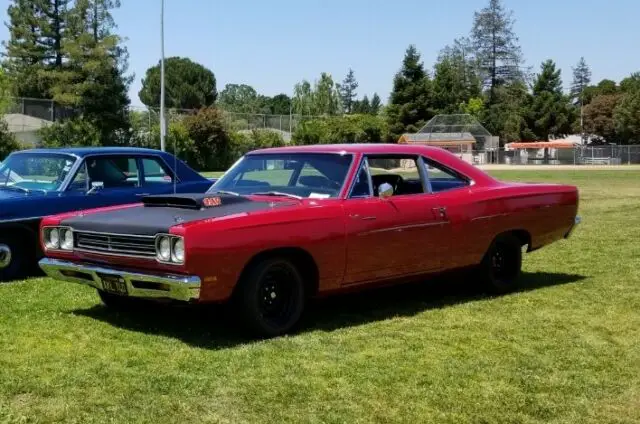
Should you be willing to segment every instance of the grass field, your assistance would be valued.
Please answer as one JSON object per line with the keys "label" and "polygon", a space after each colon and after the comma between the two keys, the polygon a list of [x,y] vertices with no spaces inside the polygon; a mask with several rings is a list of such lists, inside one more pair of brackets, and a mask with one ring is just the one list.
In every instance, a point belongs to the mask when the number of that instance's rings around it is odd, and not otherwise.
{"label": "grass field", "polygon": [[472,289],[473,281],[452,282],[446,280],[343,297],[314,304],[300,334],[262,342],[242,339],[221,310],[159,309],[127,314],[105,310],[92,290],[43,278],[0,285],[0,423],[28,422],[207,423],[391,423],[640,423],[640,171],[491,171],[504,179],[577,183],[581,190],[580,213],[584,220],[572,238],[526,256],[522,292],[507,296],[486,299]]}

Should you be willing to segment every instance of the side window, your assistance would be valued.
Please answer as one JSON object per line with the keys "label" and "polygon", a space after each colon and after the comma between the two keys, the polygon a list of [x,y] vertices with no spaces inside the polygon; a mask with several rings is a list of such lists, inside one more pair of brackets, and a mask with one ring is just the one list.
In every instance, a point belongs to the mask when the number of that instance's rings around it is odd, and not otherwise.
{"label": "side window", "polygon": [[70,184],[68,188],[69,191],[85,191],[89,189],[89,185],[87,171],[86,162],[83,162],[79,168],[74,178]]}
{"label": "side window", "polygon": [[367,164],[366,159],[362,164],[355,178],[352,188],[351,193],[349,197],[354,198],[366,197],[370,197],[371,193],[369,181],[369,176]]}
{"label": "side window", "polygon": [[428,177],[432,192],[440,192],[463,187],[469,185],[469,181],[454,172],[435,162],[427,159],[424,159],[427,170]]}
{"label": "side window", "polygon": [[87,174],[89,178],[89,185],[94,182],[102,182],[105,189],[114,188],[130,188],[139,186],[137,161],[133,157],[121,156],[105,157],[91,157],[87,159],[86,164]]}
{"label": "side window", "polygon": [[421,177],[417,157],[409,156],[375,156],[368,159],[369,167],[373,184],[374,195],[378,196],[378,189],[381,184],[386,183],[390,184],[394,189],[394,195],[404,195],[423,194],[425,191]]}
{"label": "side window", "polygon": [[144,174],[145,185],[168,184],[173,184],[173,178],[162,165],[158,159],[154,158],[143,158],[141,161]]}

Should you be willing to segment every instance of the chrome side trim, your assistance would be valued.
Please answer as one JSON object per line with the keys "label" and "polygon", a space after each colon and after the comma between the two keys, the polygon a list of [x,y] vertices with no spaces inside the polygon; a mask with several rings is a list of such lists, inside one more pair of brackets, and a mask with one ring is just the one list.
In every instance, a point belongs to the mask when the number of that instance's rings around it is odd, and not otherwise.
{"label": "chrome side trim", "polygon": [[[103,289],[102,281],[99,274],[114,276],[122,278],[127,286],[128,296],[137,298],[160,299],[170,299],[187,302],[199,299],[201,284],[200,278],[196,276],[163,273],[127,271],[119,269],[72,262],[48,258],[44,258],[39,263],[42,270],[50,277],[57,280],[82,284],[101,290]],[[144,288],[140,287],[141,284],[148,286]]]}
{"label": "chrome side trim", "polygon": [[442,226],[449,224],[449,221],[435,221],[431,222],[416,224],[412,224],[397,226],[388,227],[360,233],[358,233],[358,236],[363,236],[373,234],[383,233],[388,232],[401,232],[405,230],[433,227]]}

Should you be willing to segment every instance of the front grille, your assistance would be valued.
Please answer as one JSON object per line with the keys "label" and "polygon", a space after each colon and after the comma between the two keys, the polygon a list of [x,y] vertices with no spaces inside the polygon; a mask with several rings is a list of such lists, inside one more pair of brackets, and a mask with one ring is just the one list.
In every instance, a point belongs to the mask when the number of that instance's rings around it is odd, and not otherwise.
{"label": "front grille", "polygon": [[100,233],[78,232],[74,232],[74,238],[75,248],[79,250],[104,254],[123,255],[152,258],[156,256],[155,237],[151,236],[127,235]]}

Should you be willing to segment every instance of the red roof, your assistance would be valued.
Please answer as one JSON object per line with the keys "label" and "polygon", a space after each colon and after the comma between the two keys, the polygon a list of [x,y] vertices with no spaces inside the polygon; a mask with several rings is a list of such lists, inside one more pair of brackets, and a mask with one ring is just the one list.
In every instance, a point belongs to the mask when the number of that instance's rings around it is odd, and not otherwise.
{"label": "red roof", "polygon": [[441,148],[421,145],[386,143],[355,143],[353,144],[323,144],[296,146],[290,146],[262,149],[252,151],[251,153],[339,153],[341,152],[355,154],[360,153],[383,154],[395,153],[397,154],[408,153],[423,154],[432,153],[435,151],[441,151]]}
{"label": "red roof", "polygon": [[267,154],[276,153],[339,153],[359,155],[366,154],[398,154],[421,155],[463,172],[476,181],[494,181],[494,179],[480,169],[461,159],[446,149],[439,147],[409,144],[362,143],[364,144],[326,144],[295,146],[289,146],[254,150],[247,154],[263,153]]}
{"label": "red roof", "polygon": [[570,141],[562,140],[547,141],[523,142],[515,142],[506,144],[505,147],[512,149],[543,149],[547,148],[564,149],[571,149],[575,147],[576,143]]}

